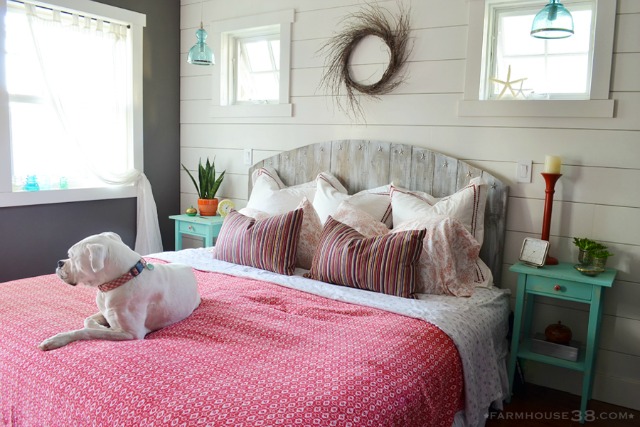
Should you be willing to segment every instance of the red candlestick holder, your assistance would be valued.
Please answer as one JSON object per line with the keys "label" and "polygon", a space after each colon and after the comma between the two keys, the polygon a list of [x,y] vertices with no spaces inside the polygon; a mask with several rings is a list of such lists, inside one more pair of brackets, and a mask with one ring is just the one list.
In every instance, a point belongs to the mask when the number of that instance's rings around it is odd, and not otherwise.
{"label": "red candlestick holder", "polygon": [[[553,200],[553,196],[555,192],[555,185],[557,181],[563,174],[557,173],[543,173],[541,174],[545,180],[546,185],[545,192],[544,214],[543,219],[541,239],[544,240],[549,241],[550,228],[550,224],[552,212]],[[546,265],[558,265],[558,259],[549,255],[548,255],[545,262]]]}

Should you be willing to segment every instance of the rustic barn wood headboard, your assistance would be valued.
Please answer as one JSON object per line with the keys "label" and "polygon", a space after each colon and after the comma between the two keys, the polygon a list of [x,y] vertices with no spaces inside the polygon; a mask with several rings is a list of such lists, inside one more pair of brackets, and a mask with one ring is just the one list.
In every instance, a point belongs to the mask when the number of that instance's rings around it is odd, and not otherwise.
{"label": "rustic barn wood headboard", "polygon": [[[489,186],[485,215],[485,234],[480,256],[492,271],[495,285],[500,285],[505,234],[508,187],[489,173],[474,167],[463,161],[418,146],[370,140],[339,140],[312,144],[279,154],[255,164],[249,170],[249,177],[254,170],[266,165],[275,168],[285,185],[296,185],[313,180],[320,172],[329,171],[341,181],[351,194],[367,189],[393,183],[398,186],[417,191],[424,191],[436,197],[443,197],[454,193],[459,189],[467,185],[472,178],[482,176]],[[253,184],[249,178],[249,195]]]}

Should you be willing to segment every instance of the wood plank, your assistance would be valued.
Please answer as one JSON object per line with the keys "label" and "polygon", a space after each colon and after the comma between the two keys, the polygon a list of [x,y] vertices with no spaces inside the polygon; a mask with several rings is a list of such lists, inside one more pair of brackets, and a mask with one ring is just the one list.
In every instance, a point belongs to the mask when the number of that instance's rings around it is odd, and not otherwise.
{"label": "wood plank", "polygon": [[[456,27],[445,27],[414,30],[411,35],[414,41],[410,58],[412,62],[427,61],[457,60],[466,58],[467,31],[465,25]],[[293,69],[306,68],[322,68],[325,64],[326,52],[321,51],[323,46],[329,38],[324,39],[294,40],[291,47],[292,61],[291,65]],[[186,43],[180,47],[182,52],[188,52],[190,46]],[[442,43],[441,40],[447,40],[447,43]],[[295,36],[295,23],[294,25],[294,38]]]}
{"label": "wood plank", "polygon": [[412,146],[405,144],[399,144],[395,143],[390,145],[389,152],[390,159],[389,182],[399,187],[407,188],[413,190],[424,187],[419,186],[424,182],[414,180],[412,175],[417,166],[410,157],[412,154]]}
{"label": "wood plank", "polygon": [[[514,162],[520,159],[532,159],[537,169],[533,175],[537,179],[546,153],[554,153],[561,156],[565,165],[584,167],[579,173],[583,174],[591,166],[638,170],[637,160],[640,156],[637,131],[495,127],[461,127],[420,125],[410,126],[363,124],[337,125],[327,126],[323,124],[286,124],[275,126],[271,124],[255,124],[249,125],[230,123],[215,124],[203,123],[183,123],[181,127],[181,145],[197,147],[213,146],[221,148],[250,148],[264,150],[274,150],[273,141],[278,141],[277,151],[292,149],[306,143],[341,139],[346,135],[354,139],[394,141],[401,132],[403,143],[435,150],[470,162],[479,167],[499,174],[501,180],[513,180],[515,172]],[[529,184],[515,184],[523,188],[530,188]],[[621,177],[623,184],[631,180]],[[516,187],[510,183],[513,193]],[[626,156],[620,156],[619,152],[624,152]],[[574,149],[578,143],[580,150]]]}
{"label": "wood plank", "polygon": [[637,41],[640,40],[640,14],[624,14],[616,16],[616,30],[614,44],[614,53],[640,53],[640,48]]}
{"label": "wood plank", "polygon": [[[381,96],[379,100],[365,98],[361,99],[361,105],[365,114],[366,122],[360,121],[356,124],[367,125],[383,124],[402,126],[466,126],[491,127],[554,128],[640,130],[640,123],[637,119],[637,112],[640,108],[640,92],[618,92],[613,94],[616,104],[616,118],[549,118],[539,117],[535,118],[519,117],[457,117],[458,102],[462,98],[462,94],[420,94],[400,95],[392,94]],[[294,117],[271,117],[219,118],[211,117],[209,100],[193,100],[181,101],[181,123],[233,123],[256,124],[264,123],[277,124],[304,124],[345,125],[353,123],[353,119],[333,105],[324,96],[310,97],[297,97],[293,95],[291,100],[294,106]]]}
{"label": "wood plank", "polygon": [[499,287],[502,282],[502,269],[497,267],[502,265],[505,249],[505,245],[507,217],[506,215],[509,191],[509,187],[498,179],[486,171],[472,170],[471,173],[481,173],[483,178],[488,185],[484,224],[484,241],[481,249],[480,256],[488,265],[496,266],[492,271],[494,277],[494,281]]}
{"label": "wood plank", "polygon": [[439,198],[455,193],[457,189],[457,176],[459,164],[457,159],[440,153],[435,153],[434,158],[434,177],[432,185],[432,196]]}
{"label": "wood plank", "polygon": [[412,164],[410,170],[404,169],[403,173],[411,174],[405,180],[405,182],[409,182],[409,188],[416,189],[420,188],[424,189],[423,191],[429,194],[433,194],[433,187],[435,164],[435,152],[421,147],[412,147]]}

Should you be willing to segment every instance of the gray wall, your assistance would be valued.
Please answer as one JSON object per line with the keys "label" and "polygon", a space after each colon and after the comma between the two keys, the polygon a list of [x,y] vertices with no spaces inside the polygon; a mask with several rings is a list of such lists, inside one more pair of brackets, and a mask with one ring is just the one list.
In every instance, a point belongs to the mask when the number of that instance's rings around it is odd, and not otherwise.
{"label": "gray wall", "polygon": [[[144,171],[152,185],[157,206],[164,249],[169,250],[174,248],[173,225],[168,216],[179,212],[179,82],[180,0],[96,0],[103,3],[146,14],[147,19],[144,31]],[[118,232],[126,243],[133,247],[136,233],[136,199],[117,199],[86,202],[0,208],[0,282],[37,275],[53,273],[57,259],[66,257],[67,248],[88,235],[104,231]]]}

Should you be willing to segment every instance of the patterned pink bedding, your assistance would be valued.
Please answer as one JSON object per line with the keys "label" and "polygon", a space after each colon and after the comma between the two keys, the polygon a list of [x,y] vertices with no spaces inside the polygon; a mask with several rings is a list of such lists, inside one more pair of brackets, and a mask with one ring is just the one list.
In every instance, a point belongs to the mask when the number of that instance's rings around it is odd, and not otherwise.
{"label": "patterned pink bedding", "polygon": [[379,310],[332,300],[268,283],[221,274],[196,271],[203,302],[190,318],[147,336],[145,340],[124,342],[80,341],[50,352],[39,351],[36,344],[56,333],[81,327],[84,318],[96,312],[95,289],[67,286],[54,275],[0,283],[0,426],[260,426],[283,425],[336,426],[452,426],[454,414],[464,406],[461,360],[451,339],[431,323]]}

